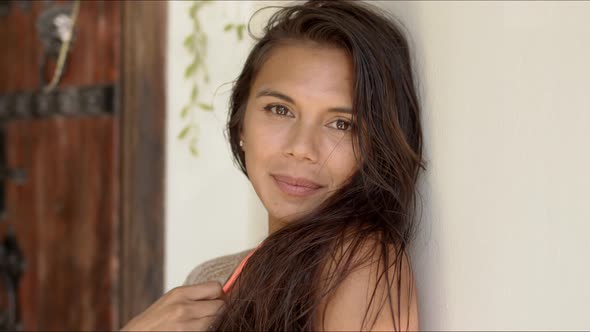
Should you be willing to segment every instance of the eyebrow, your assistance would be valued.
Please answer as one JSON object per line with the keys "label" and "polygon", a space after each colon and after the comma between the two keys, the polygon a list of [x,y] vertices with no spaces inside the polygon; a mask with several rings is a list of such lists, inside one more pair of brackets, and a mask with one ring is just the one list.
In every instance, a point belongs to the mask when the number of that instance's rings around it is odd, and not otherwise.
{"label": "eyebrow", "polygon": [[[283,93],[277,91],[264,88],[265,89],[261,89],[256,95],[255,98],[261,97],[264,96],[269,96],[278,98],[290,103],[294,105],[296,105],[294,99],[287,95]],[[343,107],[333,107],[328,109],[328,112],[348,113],[352,114],[352,110],[351,108]]]}

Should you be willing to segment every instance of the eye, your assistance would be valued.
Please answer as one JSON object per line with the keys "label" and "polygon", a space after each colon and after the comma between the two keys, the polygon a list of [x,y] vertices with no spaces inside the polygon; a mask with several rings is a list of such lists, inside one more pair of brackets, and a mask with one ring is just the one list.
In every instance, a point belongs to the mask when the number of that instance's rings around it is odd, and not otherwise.
{"label": "eye", "polygon": [[278,104],[270,104],[266,106],[263,108],[267,111],[279,116],[291,116],[288,114],[292,113],[289,111],[289,109],[282,105]]}
{"label": "eye", "polygon": [[350,121],[345,120],[341,119],[340,119],[333,121],[330,125],[330,127],[335,129],[343,131],[347,131],[351,130],[352,125]]}

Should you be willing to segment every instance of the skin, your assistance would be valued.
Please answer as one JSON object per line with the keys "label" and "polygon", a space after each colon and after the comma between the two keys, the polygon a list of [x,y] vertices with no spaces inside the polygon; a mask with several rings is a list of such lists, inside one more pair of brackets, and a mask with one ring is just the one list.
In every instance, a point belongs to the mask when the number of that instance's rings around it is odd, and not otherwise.
{"label": "skin", "polygon": [[225,296],[220,283],[212,281],[194,285],[178,287],[168,292],[155,302],[147,309],[139,315],[135,317],[124,326],[121,331],[206,331],[225,304]]}
{"label": "skin", "polygon": [[[357,168],[350,128],[351,114],[348,110],[352,108],[353,70],[351,59],[345,51],[336,48],[322,47],[308,42],[279,47],[273,50],[260,70],[253,83],[247,105],[241,136],[248,175],[253,187],[268,212],[269,233],[273,233],[299,214],[307,212],[316,207],[349,179]],[[185,330],[206,330],[224,304],[225,296],[218,281],[178,287],[167,293],[144,312],[129,322],[122,330],[126,331]],[[335,291],[331,301],[320,305],[320,320],[326,325],[318,326],[316,330],[358,330],[368,307],[372,290],[377,286],[380,294],[385,294],[388,286],[375,278],[380,268],[376,258],[350,274]],[[418,330],[418,312],[415,288],[409,284],[412,276],[408,261],[402,264],[401,329]],[[323,185],[310,196],[298,197],[287,194],[279,188],[273,174],[301,177]],[[394,330],[394,325],[386,304],[381,311],[371,310],[370,319],[376,318],[372,330]],[[392,286],[391,294],[395,300],[398,290]],[[268,95],[271,90],[289,98],[274,95]],[[412,297],[407,295],[412,288]]]}
{"label": "skin", "polygon": [[[256,192],[269,214],[269,233],[275,232],[300,213],[305,213],[316,207],[347,181],[357,168],[357,161],[353,152],[353,142],[350,129],[351,113],[333,109],[351,109],[354,79],[351,59],[345,51],[337,48],[321,47],[312,43],[299,43],[274,49],[255,79],[250,94],[241,135],[248,176]],[[317,326],[317,330],[358,330],[363,323],[364,314],[370,306],[369,322],[376,322],[371,326],[366,322],[361,329],[384,330],[410,330],[419,330],[417,297],[408,260],[402,263],[401,276],[401,289],[392,286],[390,290],[394,300],[401,290],[401,301],[399,308],[396,301],[393,310],[396,315],[399,309],[401,319],[394,323],[387,305],[380,311],[369,305],[373,289],[378,288],[376,301],[381,304],[389,286],[383,281],[376,278],[383,270],[375,259],[351,273],[337,288],[331,301],[320,305],[320,319],[325,325]],[[294,197],[281,191],[271,175],[277,173],[297,177],[304,177],[325,186],[308,198]],[[260,91],[275,91],[287,96],[290,100],[275,96],[261,95]],[[397,277],[390,273],[390,281]]]}
{"label": "skin", "polygon": [[[353,76],[351,59],[342,49],[322,47],[311,44],[295,44],[274,49],[260,70],[250,90],[241,136],[248,175],[254,189],[268,212],[269,233],[273,233],[291,219],[316,207],[349,179],[356,168],[356,160],[353,152],[351,131]],[[305,178],[324,186],[311,196],[297,197],[287,194],[278,187],[272,174],[278,174]],[[268,95],[269,90],[288,97],[289,101],[276,95]]]}
{"label": "skin", "polygon": [[[360,267],[355,269],[339,284],[330,300],[326,298],[320,303],[318,310],[318,319],[313,330],[334,331],[354,331],[358,330],[367,331],[419,331],[419,321],[417,293],[408,257],[403,257],[400,271],[396,272],[394,268],[387,271],[391,288],[387,283],[382,265],[378,256],[378,252],[374,252],[372,258],[367,261],[362,261]],[[371,241],[360,248],[361,253],[356,257],[362,257],[371,252],[371,248],[378,244],[376,239]],[[328,277],[330,270],[346,250],[335,253],[336,257],[324,270],[324,278]],[[388,305],[387,294],[388,288],[391,293],[392,307]],[[394,285],[399,278],[400,284],[399,288]],[[392,310],[396,318],[394,322],[391,315]],[[394,257],[394,252],[390,251],[390,257]],[[373,303],[370,301],[374,291]],[[396,302],[399,294],[400,303]],[[366,319],[365,314],[369,308]]]}

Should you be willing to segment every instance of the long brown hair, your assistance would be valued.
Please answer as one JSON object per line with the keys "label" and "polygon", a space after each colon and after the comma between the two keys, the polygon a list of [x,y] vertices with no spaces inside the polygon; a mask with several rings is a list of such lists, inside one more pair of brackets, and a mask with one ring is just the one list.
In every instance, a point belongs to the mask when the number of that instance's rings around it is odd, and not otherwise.
{"label": "long brown hair", "polygon": [[[422,153],[422,136],[419,101],[417,96],[408,41],[400,27],[395,21],[366,3],[347,1],[311,1],[281,8],[271,16],[262,37],[258,39],[232,89],[227,130],[231,147],[236,163],[247,176],[244,153],[238,144],[251,85],[271,50],[282,44],[310,41],[323,45],[338,47],[348,52],[352,59],[355,81],[353,91],[353,144],[359,168],[346,184],[330,196],[317,208],[268,236],[250,258],[229,293],[226,307],[218,316],[212,327],[218,330],[313,330],[320,326],[318,320],[320,303],[331,295],[341,281],[365,260],[377,254],[384,270],[380,277],[386,278],[388,285],[399,284],[400,273],[394,273],[398,280],[388,280],[391,269],[399,272],[416,227],[416,182],[421,169],[425,169]],[[392,302],[401,300],[392,298],[389,288],[385,296],[396,328],[401,328],[399,312],[394,313]],[[361,250],[371,243],[372,252],[367,253]],[[324,274],[327,265],[331,266],[328,275]]]}

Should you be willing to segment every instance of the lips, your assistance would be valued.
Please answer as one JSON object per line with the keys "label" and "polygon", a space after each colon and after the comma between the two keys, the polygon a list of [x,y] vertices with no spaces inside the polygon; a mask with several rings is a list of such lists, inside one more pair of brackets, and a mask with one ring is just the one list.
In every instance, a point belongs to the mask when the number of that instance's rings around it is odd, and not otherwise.
{"label": "lips", "polygon": [[323,187],[323,186],[315,182],[308,179],[302,178],[296,178],[283,175],[272,175],[278,187],[285,193],[292,196],[300,197],[304,197],[309,196],[313,194]]}

